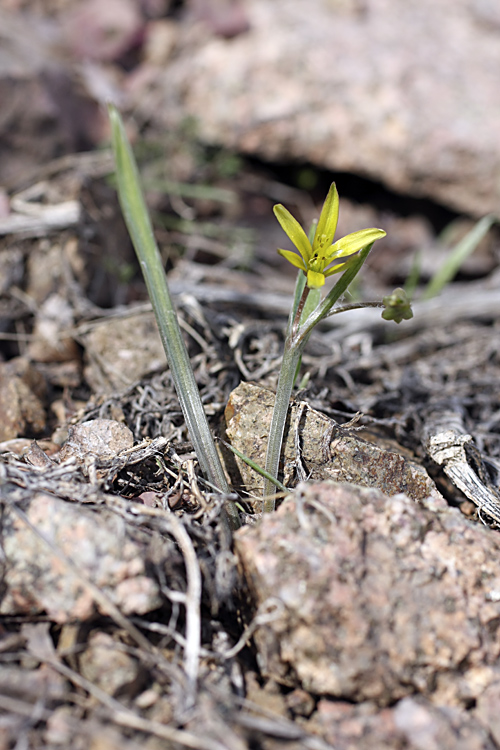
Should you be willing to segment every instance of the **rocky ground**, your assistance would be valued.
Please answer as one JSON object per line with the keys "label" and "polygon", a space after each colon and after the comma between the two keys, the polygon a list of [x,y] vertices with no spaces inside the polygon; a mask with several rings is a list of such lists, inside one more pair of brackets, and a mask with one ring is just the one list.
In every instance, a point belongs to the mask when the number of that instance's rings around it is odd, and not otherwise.
{"label": "rocky ground", "polygon": [[[484,213],[498,211],[497,100],[490,92],[498,79],[498,19],[492,3],[406,4],[404,14],[392,12],[392,2],[313,2],[306,18],[298,2],[123,0],[106,3],[4,1],[0,3],[0,88],[3,107],[0,123],[0,455],[1,547],[0,628],[0,748],[131,748],[405,750],[500,748],[500,568],[498,275],[499,235],[494,225],[438,296],[425,297],[428,282]],[[289,490],[275,513],[259,519],[260,478],[224,446],[228,442],[262,464],[295,273],[275,252],[284,239],[271,207],[282,202],[306,224],[315,217],[332,178],[342,194],[339,235],[370,225],[387,230],[352,293],[359,299],[378,299],[396,286],[412,282],[414,318],[399,325],[382,321],[379,310],[358,310],[329,319],[310,339],[291,408],[281,475]],[[239,504],[243,527],[230,540],[220,523],[221,498],[203,481],[187,434],[143,283],[116,202],[104,100],[120,104],[137,153],[159,242],[204,404]]]}

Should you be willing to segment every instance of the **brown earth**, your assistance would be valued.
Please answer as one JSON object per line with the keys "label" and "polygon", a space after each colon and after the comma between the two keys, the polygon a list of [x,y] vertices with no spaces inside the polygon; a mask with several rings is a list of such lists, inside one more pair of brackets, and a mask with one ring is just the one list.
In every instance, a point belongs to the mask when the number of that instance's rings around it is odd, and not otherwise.
{"label": "brown earth", "polygon": [[[167,2],[129,2],[115,38],[99,35],[100,14],[75,18],[73,3],[3,2],[11,23],[0,82],[10,106],[0,123],[0,158],[4,188],[0,196],[0,471],[1,532],[0,641],[0,747],[197,748],[210,750],[328,748],[398,750],[500,748],[500,668],[499,460],[498,235],[493,228],[438,298],[423,300],[425,284],[474,222],[462,215],[440,233],[452,215],[445,206],[417,203],[386,193],[384,206],[342,199],[339,233],[374,224],[389,231],[363,272],[355,295],[375,299],[407,279],[419,248],[421,277],[415,291],[414,318],[400,326],[382,321],[378,310],[359,310],[329,319],[311,338],[302,362],[303,389],[294,393],[280,475],[290,491],[276,512],[260,520],[260,478],[220,443],[245,525],[231,541],[220,523],[221,498],[204,483],[191,446],[138,269],[110,180],[112,160],[108,149],[96,150],[108,127],[88,78],[121,90],[132,84],[149,26],[177,11]],[[274,251],[284,241],[271,207],[281,201],[305,223],[314,217],[332,176],[307,167],[317,186],[309,193],[298,186],[296,170],[246,161],[240,154],[204,145],[188,120],[167,133],[127,111],[160,244],[202,397],[214,433],[262,464],[294,276]],[[46,63],[55,54],[50,30],[64,16],[71,42],[76,24],[91,24],[85,41],[96,66],[76,87],[74,60],[63,45],[48,76]],[[212,2],[208,22],[213,34],[226,37],[246,33],[242,4]],[[203,6],[192,1],[188,12],[203,15]]]}

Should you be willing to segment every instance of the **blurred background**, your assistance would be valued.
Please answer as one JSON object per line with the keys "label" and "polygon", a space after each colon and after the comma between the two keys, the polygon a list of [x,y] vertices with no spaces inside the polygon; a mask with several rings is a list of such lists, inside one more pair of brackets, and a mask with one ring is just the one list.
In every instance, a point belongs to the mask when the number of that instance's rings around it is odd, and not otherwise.
{"label": "blurred background", "polygon": [[[370,225],[382,226],[389,234],[371,258],[369,284],[376,289],[406,280],[417,254],[421,280],[430,277],[452,246],[471,228],[474,219],[500,209],[500,107],[498,84],[500,69],[500,6],[493,0],[310,0],[106,0],[0,0],[0,156],[1,216],[9,216],[11,197],[34,182],[36,169],[66,155],[104,149],[109,139],[105,103],[112,100],[122,109],[135,145],[167,263],[174,267],[178,258],[258,271],[261,262],[280,272],[273,283],[283,290],[295,272],[274,252],[285,240],[271,213],[272,204],[282,202],[306,223],[314,217],[332,179],[336,180],[342,199],[339,234]],[[115,291],[95,276],[90,294],[98,305],[113,305],[134,293],[121,287],[132,273],[133,257],[116,238],[118,229],[102,229],[93,252],[120,266]],[[497,267],[498,247],[493,231],[461,269],[462,277],[485,277]],[[103,207],[105,188],[91,182],[99,168],[94,165],[87,204]]]}

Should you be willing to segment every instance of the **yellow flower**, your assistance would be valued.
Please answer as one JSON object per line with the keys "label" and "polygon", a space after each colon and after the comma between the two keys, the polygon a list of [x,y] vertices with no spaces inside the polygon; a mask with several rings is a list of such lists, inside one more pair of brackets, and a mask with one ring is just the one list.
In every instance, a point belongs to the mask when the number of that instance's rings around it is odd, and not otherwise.
{"label": "yellow flower", "polygon": [[274,205],[274,212],[281,226],[300,253],[279,249],[278,253],[307,275],[307,286],[313,289],[322,287],[325,283],[325,278],[343,269],[348,261],[332,264],[339,259],[354,255],[372,242],[386,235],[385,231],[375,228],[364,229],[349,234],[333,243],[334,235],[337,227],[339,208],[339,198],[335,183],[332,183],[322,209],[312,244],[303,229],[297,221],[283,205]]}

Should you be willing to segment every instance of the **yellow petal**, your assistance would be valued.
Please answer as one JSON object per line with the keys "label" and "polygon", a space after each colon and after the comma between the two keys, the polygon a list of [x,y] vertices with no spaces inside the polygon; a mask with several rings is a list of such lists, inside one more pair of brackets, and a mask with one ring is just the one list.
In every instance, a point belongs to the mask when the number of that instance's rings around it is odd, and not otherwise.
{"label": "yellow petal", "polygon": [[337,264],[325,271],[324,272],[325,277],[328,277],[345,269],[346,266],[348,265],[349,261],[345,261],[345,262]]}
{"label": "yellow petal", "polygon": [[327,248],[332,245],[338,221],[339,209],[339,197],[335,183],[332,183],[324,203],[316,230],[313,245],[313,251],[323,248]]}
{"label": "yellow petal", "polygon": [[291,263],[291,264],[300,269],[306,272],[306,267],[301,257],[292,251],[282,250],[284,249],[278,249],[278,253]]}
{"label": "yellow petal", "polygon": [[283,205],[279,204],[273,207],[275,215],[283,229],[307,263],[311,256],[312,252],[311,245],[304,230],[298,222]]}
{"label": "yellow petal", "polygon": [[325,285],[325,275],[322,273],[309,270],[307,273],[307,286],[312,289],[317,289]]}
{"label": "yellow petal", "polygon": [[338,257],[342,257],[356,253],[368,245],[376,240],[386,236],[386,231],[375,228],[369,228],[354,232],[340,239],[332,246],[328,256],[328,263]]}

